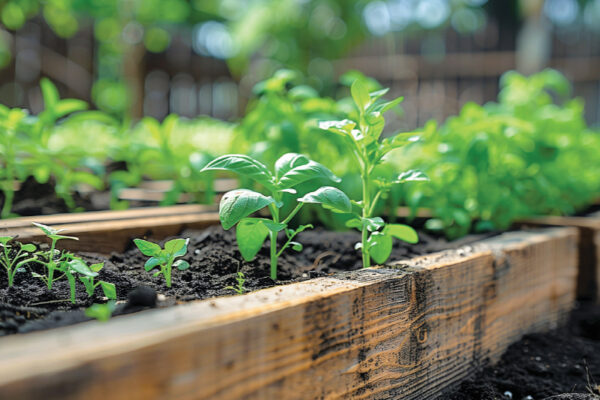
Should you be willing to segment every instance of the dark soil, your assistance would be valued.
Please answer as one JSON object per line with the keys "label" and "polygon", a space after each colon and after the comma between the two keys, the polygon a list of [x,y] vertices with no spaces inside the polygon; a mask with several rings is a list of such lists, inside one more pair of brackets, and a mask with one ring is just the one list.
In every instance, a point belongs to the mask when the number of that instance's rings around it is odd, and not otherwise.
{"label": "dark soil", "polygon": [[[353,250],[354,244],[361,240],[358,232],[333,232],[320,229],[303,232],[295,238],[305,246],[300,254],[288,248],[280,258],[277,283],[270,279],[269,247],[267,241],[253,262],[244,262],[236,246],[234,231],[224,231],[218,226],[201,231],[195,230],[184,231],[179,237],[190,238],[187,255],[183,258],[192,265],[188,270],[180,271],[174,269],[172,287],[167,289],[163,276],[154,277],[152,272],[146,272],[143,266],[148,257],[143,256],[133,244],[124,254],[114,254],[107,258],[92,254],[81,254],[89,263],[106,262],[95,281],[102,280],[116,284],[118,300],[125,301],[131,291],[145,285],[160,294],[158,306],[168,306],[181,302],[235,294],[228,286],[236,286],[237,271],[241,271],[245,277],[244,289],[250,291],[331,274],[336,272],[361,269],[360,252]],[[88,297],[81,282],[77,286],[77,301],[75,305],[70,303],[68,282],[65,278],[54,283],[52,290],[48,290],[41,280],[33,277],[27,270],[16,274],[14,287],[7,288],[6,272],[0,268],[0,335],[66,325],[88,319],[80,313],[72,312],[97,303],[105,302],[101,289],[97,288],[95,295]],[[455,248],[481,238],[485,235],[474,235],[458,241],[450,242],[420,232],[420,244],[411,245],[396,240],[390,260],[401,260],[449,248]],[[45,274],[36,263],[28,267],[37,273]],[[28,320],[45,319],[43,323]],[[123,311],[118,307],[117,314]]]}
{"label": "dark soil", "polygon": [[528,335],[510,347],[496,365],[487,367],[477,375],[462,383],[457,391],[440,397],[436,400],[485,400],[500,399],[529,400],[533,399],[574,400],[600,399],[600,306],[591,304],[582,303],[572,314],[569,322],[566,326],[548,333]]}

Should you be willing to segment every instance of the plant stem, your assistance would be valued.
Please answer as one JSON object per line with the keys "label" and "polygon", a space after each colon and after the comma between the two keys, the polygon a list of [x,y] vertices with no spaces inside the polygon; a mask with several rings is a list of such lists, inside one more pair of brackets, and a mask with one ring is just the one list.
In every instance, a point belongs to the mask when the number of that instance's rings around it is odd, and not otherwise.
{"label": "plant stem", "polygon": [[[277,232],[269,230],[270,248],[270,276],[272,280],[277,281],[277,267],[278,263],[277,244]],[[271,211],[274,223],[279,223],[279,210],[276,205],[271,207],[269,207]],[[274,196],[277,203],[279,200],[279,198]]]}
{"label": "plant stem", "polygon": [[[371,206],[369,191],[368,179],[368,175],[365,171],[362,175],[363,201],[362,218],[370,218]],[[370,258],[368,246],[368,232],[366,224],[363,224],[362,229],[362,252],[363,268],[367,268],[370,267]]]}
{"label": "plant stem", "polygon": [[173,258],[171,258],[168,265],[165,269],[164,271],[164,275],[166,280],[167,287],[170,288],[171,288],[171,274],[172,268]]}

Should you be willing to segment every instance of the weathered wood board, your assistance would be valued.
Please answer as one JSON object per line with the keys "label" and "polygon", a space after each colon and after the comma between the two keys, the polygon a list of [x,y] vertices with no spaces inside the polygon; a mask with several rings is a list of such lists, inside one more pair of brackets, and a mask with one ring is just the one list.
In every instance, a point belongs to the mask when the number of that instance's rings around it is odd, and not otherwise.
{"label": "weathered wood board", "polygon": [[447,251],[398,263],[394,268],[370,269],[263,290],[246,295],[195,302],[168,309],[155,310],[118,318],[105,323],[92,322],[55,330],[0,339],[0,399],[7,399],[218,399],[430,399],[451,388],[474,371],[487,357],[496,361],[508,345],[526,333],[548,329],[563,321],[574,303],[577,271],[577,229],[553,228],[535,232],[513,232],[453,251]]}
{"label": "weathered wood board", "polygon": [[579,229],[579,267],[577,291],[578,298],[586,300],[594,300],[600,303],[600,212],[596,212],[586,216],[576,217],[546,216],[542,217],[530,218],[519,222],[519,226],[552,226],[573,227]]}

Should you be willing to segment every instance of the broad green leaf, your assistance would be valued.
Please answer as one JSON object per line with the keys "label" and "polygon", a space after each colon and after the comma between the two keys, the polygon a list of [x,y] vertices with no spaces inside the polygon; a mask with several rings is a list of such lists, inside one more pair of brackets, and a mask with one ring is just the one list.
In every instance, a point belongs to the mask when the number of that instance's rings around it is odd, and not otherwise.
{"label": "broad green leaf", "polygon": [[330,180],[335,182],[339,182],[342,180],[336,176],[326,167],[301,155],[291,153],[285,155],[280,159],[277,182],[278,189],[287,189],[304,182],[313,179],[321,178]]}
{"label": "broad green leaf", "polygon": [[351,218],[353,219],[348,220],[345,225],[350,228],[355,228],[359,230],[363,229],[362,228],[362,224],[361,219],[357,218]]}
{"label": "broad green leaf", "polygon": [[351,94],[354,101],[358,107],[361,113],[370,105],[371,101],[371,97],[366,86],[364,84],[360,79],[354,81],[351,87]]}
{"label": "broad green leaf", "polygon": [[429,181],[429,179],[426,174],[419,170],[407,170],[409,171],[402,172],[398,177],[395,183],[401,183],[415,181]]}
{"label": "broad green leaf", "polygon": [[326,186],[327,187],[322,187],[315,191],[307,194],[297,200],[299,202],[321,204],[324,208],[332,210],[333,212],[342,213],[350,213],[352,210],[352,206],[350,200],[346,194],[337,188]]}
{"label": "broad green leaf", "polygon": [[22,244],[21,246],[21,250],[28,252],[35,252],[36,250],[36,246],[32,244]]}
{"label": "broad green leaf", "polygon": [[264,225],[261,219],[257,218],[243,218],[238,224],[236,228],[236,238],[240,252],[245,261],[252,261],[261,248],[269,233],[269,229]]}
{"label": "broad green leaf", "polygon": [[411,227],[407,225],[399,224],[387,224],[383,230],[384,234],[390,235],[396,238],[409,243],[418,243],[418,236],[416,231]]}
{"label": "broad green leaf", "polygon": [[107,282],[103,281],[99,281],[100,285],[102,288],[104,294],[107,298],[112,300],[116,300],[116,288],[114,284],[112,283]]}
{"label": "broad green leaf", "polygon": [[265,196],[257,192],[245,189],[238,189],[226,193],[221,200],[219,210],[219,215],[222,225],[225,230],[228,230],[242,219],[263,208],[276,201],[270,196]]}
{"label": "broad green leaf", "polygon": [[89,277],[94,277],[98,276],[98,273],[91,270],[82,260],[78,259],[74,259],[68,262],[68,264],[70,268],[74,270],[78,273]]}
{"label": "broad green leaf", "polygon": [[93,272],[98,272],[102,270],[104,266],[104,262],[100,262],[102,263],[96,263],[91,265],[90,268]]}
{"label": "broad green leaf", "polygon": [[392,250],[393,241],[391,236],[387,234],[380,232],[373,232],[368,239],[367,244],[369,248],[369,254],[374,261],[378,264],[382,264],[386,262],[390,255]]}
{"label": "broad green leaf", "polygon": [[187,269],[191,266],[190,265],[187,261],[183,260],[176,260],[178,261],[174,262],[172,266],[177,268],[178,270],[182,271]]}
{"label": "broad green leaf", "polygon": [[15,237],[5,236],[0,236],[0,244],[4,245],[14,238]]}
{"label": "broad green leaf", "polygon": [[147,256],[156,256],[160,253],[162,249],[161,248],[158,244],[154,243],[141,239],[134,239],[135,244],[142,253],[143,254]]}
{"label": "broad green leaf", "polygon": [[157,266],[160,265],[162,260],[156,257],[150,257],[145,263],[144,268],[146,271],[150,271],[151,270]]}
{"label": "broad green leaf", "polygon": [[265,226],[268,229],[273,232],[278,232],[286,228],[287,225],[282,223],[277,223],[271,220],[267,219],[261,219],[262,222]]}
{"label": "broad green leaf", "polygon": [[[187,243],[189,242],[189,239],[184,239],[180,238],[178,239],[174,239],[169,241],[165,243],[164,248],[169,254],[175,254],[179,255],[178,253],[182,250],[187,247]],[[180,255],[184,255],[185,253],[184,251],[184,253]]]}
{"label": "broad green leaf", "polygon": [[234,172],[247,177],[261,184],[270,189],[274,188],[273,182],[274,178],[265,165],[250,157],[245,155],[235,154],[225,155],[213,160],[204,167],[200,172],[212,170],[226,170]]}

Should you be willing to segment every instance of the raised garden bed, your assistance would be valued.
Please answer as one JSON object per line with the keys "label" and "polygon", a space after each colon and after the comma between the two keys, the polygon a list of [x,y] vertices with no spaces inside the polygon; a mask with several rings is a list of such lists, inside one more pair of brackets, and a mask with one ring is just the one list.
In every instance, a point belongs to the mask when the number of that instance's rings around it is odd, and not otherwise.
{"label": "raised garden bed", "polygon": [[[91,322],[64,328],[0,339],[0,398],[38,399],[101,398],[194,398],[430,398],[455,386],[487,359],[497,360],[506,348],[524,334],[546,330],[563,322],[574,303],[577,271],[577,230],[568,228],[557,228],[528,232],[510,232],[454,250],[444,251],[381,268],[348,272],[253,292],[246,295],[197,301],[167,309],[152,310],[113,319],[107,323]],[[80,249],[110,252],[127,246],[131,237],[151,233],[159,237],[175,234],[184,226],[205,226],[215,222],[214,214],[186,213],[153,219],[131,218],[69,224],[69,233],[80,237]],[[29,229],[13,227],[11,233],[20,233],[22,239],[36,237]]]}

